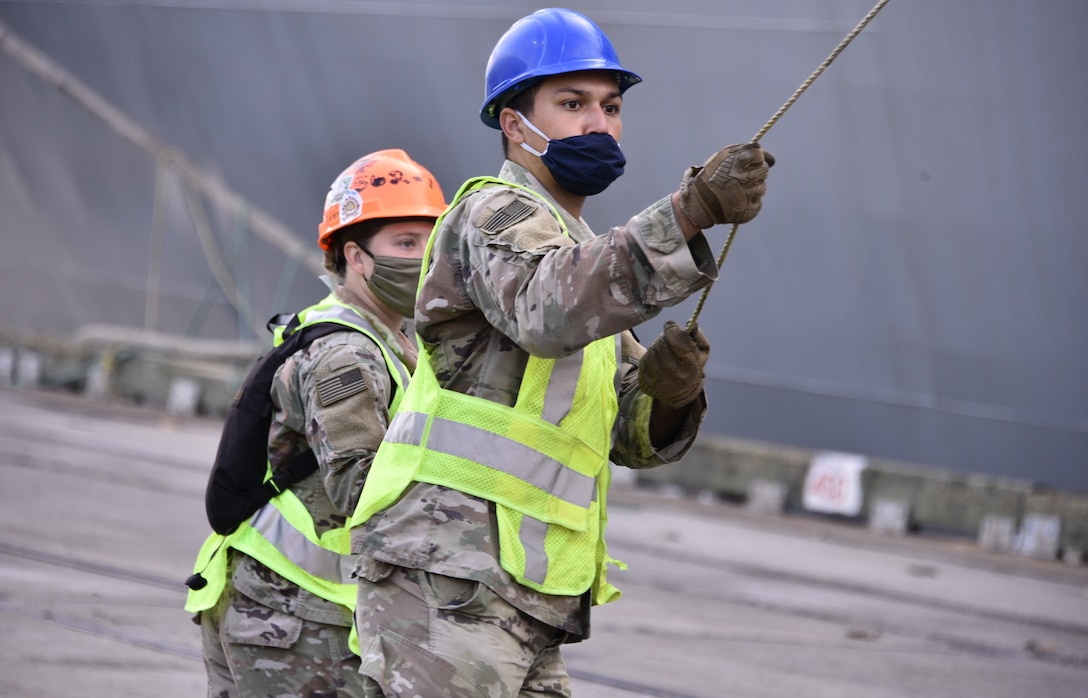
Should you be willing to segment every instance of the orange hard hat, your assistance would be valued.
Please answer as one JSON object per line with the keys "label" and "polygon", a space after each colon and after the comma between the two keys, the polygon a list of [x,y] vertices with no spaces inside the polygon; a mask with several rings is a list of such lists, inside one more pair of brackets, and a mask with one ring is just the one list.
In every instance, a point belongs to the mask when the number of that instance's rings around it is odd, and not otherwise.
{"label": "orange hard hat", "polygon": [[358,159],[334,180],[326,198],[323,219],[319,225],[318,245],[323,249],[328,250],[330,237],[343,227],[367,220],[412,217],[438,218],[446,208],[446,202],[438,182],[428,170],[410,158],[405,151],[398,149],[387,149],[368,154]]}

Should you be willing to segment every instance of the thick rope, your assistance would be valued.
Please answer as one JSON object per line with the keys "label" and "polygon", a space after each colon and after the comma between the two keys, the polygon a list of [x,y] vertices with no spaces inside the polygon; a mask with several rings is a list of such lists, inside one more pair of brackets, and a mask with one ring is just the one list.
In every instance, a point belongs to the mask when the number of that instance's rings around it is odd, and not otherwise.
{"label": "thick rope", "polygon": [[[757,143],[838,56],[890,0],[880,0],[876,4],[858,24],[840,43],[819,66],[775,113],[756,134],[750,142]],[[717,269],[721,269],[738,229],[740,224],[734,223],[717,260]],[[687,324],[688,332],[693,329],[705,303],[711,285],[704,288],[692,315]]]}

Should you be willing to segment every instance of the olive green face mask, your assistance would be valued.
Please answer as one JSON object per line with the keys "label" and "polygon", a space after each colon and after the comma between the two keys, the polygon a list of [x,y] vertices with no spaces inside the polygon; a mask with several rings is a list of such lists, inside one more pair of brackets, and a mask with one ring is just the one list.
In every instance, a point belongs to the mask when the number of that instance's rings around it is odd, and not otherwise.
{"label": "olive green face mask", "polygon": [[374,261],[373,272],[366,282],[374,296],[392,310],[405,318],[413,318],[416,295],[422,266],[422,259],[415,259],[372,255],[367,249],[363,249]]}

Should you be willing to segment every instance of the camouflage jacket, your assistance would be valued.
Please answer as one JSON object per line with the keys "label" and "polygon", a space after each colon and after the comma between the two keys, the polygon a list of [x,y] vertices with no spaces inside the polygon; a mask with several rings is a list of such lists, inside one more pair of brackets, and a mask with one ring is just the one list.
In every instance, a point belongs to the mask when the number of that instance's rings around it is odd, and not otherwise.
{"label": "camouflage jacket", "polygon": [[[319,535],[331,529],[342,527],[355,508],[367,471],[389,423],[388,408],[394,386],[381,351],[370,338],[349,329],[322,337],[287,359],[276,373],[271,393],[275,407],[269,442],[269,459],[274,469],[308,445],[314,452],[320,469],[290,488],[308,508]],[[348,610],[299,588],[254,559],[235,551],[231,584],[245,596],[277,610],[310,620],[351,627],[351,615]],[[394,333],[360,305],[359,299],[341,285],[334,290],[337,297],[359,311],[409,370],[414,369],[417,353],[401,332]],[[327,405],[320,387],[332,378],[339,385],[338,377],[357,368],[362,369],[362,381],[353,381],[349,389],[337,391]]]}
{"label": "camouflage jacket", "polygon": [[[530,193],[495,185],[466,196],[446,217],[435,233],[432,264],[416,304],[416,330],[421,341],[427,344],[438,381],[446,388],[510,405],[515,401],[528,356],[558,357],[572,353],[594,340],[621,334],[623,350],[617,378],[619,405],[610,460],[619,465],[640,469],[678,460],[692,444],[705,413],[705,399],[692,403],[683,429],[668,446],[655,450],[649,439],[651,398],[638,391],[637,362],[643,351],[628,330],[712,282],[717,277],[716,263],[703,234],[685,244],[668,197],[634,216],[627,224],[596,237],[584,222],[562,211],[528,170],[506,160],[498,178],[539,191],[560,212],[570,236],[564,237],[550,208]],[[417,483],[401,499],[352,532],[352,551],[361,554],[356,573],[368,579],[380,580],[389,564],[482,582],[516,607],[543,622],[581,637],[588,635],[588,615],[579,598],[543,595],[517,584],[500,566],[490,502],[441,486]]]}

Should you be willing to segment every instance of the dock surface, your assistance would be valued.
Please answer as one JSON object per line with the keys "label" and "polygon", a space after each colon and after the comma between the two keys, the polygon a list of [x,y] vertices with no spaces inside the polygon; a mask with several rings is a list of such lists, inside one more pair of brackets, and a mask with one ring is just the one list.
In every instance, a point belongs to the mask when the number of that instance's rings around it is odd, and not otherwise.
{"label": "dock surface", "polygon": [[[734,506],[675,499],[625,487],[613,487],[607,538],[611,554],[630,566],[609,576],[625,593],[619,601],[594,610],[591,640],[564,649],[577,698],[671,697],[942,698],[1085,698],[1088,694],[1088,567],[983,552],[969,540],[885,536],[837,521],[798,517],[758,517]],[[217,419],[171,417],[155,410],[93,401],[82,396],[40,390],[0,389],[0,697],[9,698],[152,696],[159,698],[191,698],[206,694],[198,628],[182,608],[193,559],[207,531],[202,494],[222,426]]]}

